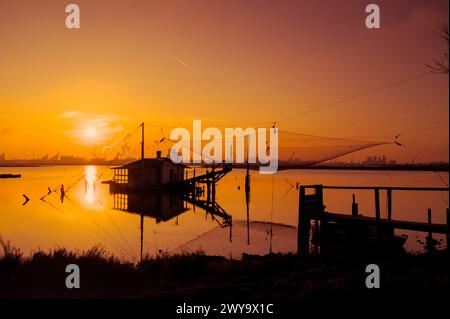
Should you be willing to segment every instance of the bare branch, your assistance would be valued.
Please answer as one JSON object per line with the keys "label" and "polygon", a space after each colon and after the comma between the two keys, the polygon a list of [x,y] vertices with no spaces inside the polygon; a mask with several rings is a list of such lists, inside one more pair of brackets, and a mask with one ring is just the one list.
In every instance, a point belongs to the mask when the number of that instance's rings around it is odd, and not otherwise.
{"label": "bare branch", "polygon": [[445,74],[449,74],[449,29],[448,24],[444,24],[436,28],[435,33],[441,38],[445,40],[447,45],[447,49],[440,60],[434,60],[433,64],[426,64],[426,68],[427,66],[432,72],[436,73]]}

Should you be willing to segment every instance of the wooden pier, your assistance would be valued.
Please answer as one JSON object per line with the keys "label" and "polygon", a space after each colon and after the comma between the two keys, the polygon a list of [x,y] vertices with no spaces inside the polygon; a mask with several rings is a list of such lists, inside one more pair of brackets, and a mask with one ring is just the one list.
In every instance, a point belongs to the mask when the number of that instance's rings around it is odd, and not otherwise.
{"label": "wooden pier", "polygon": [[219,165],[213,166],[209,171],[206,167],[206,173],[198,176],[195,175],[195,168],[194,171],[194,176],[190,178],[186,178],[181,182],[177,183],[177,188],[184,190],[184,194],[189,194],[192,198],[192,195],[196,196],[199,189],[204,189],[199,186],[206,186],[207,202],[215,202],[216,185],[220,179],[221,179],[232,170],[232,166],[228,164],[225,165]]}
{"label": "wooden pier", "polygon": [[[349,223],[365,227],[375,227],[377,239],[387,234],[393,236],[395,229],[399,229],[424,232],[428,232],[430,238],[433,233],[443,234],[447,234],[447,248],[449,243],[450,225],[449,209],[446,210],[446,224],[437,224],[431,222],[431,209],[428,210],[428,222],[419,222],[393,219],[392,214],[392,204],[393,192],[400,191],[419,191],[448,192],[449,188],[407,187],[382,187],[360,186],[334,186],[314,185],[300,186],[299,199],[298,222],[298,253],[304,253],[309,251],[309,239],[311,224],[311,220],[319,221],[324,225],[331,223]],[[375,201],[374,213],[375,217],[363,216],[359,213],[358,205],[353,194],[352,210],[351,214],[328,212],[323,202],[323,194],[324,190],[364,190],[373,192]],[[380,191],[385,191],[387,195],[387,218],[381,218],[380,205]]]}

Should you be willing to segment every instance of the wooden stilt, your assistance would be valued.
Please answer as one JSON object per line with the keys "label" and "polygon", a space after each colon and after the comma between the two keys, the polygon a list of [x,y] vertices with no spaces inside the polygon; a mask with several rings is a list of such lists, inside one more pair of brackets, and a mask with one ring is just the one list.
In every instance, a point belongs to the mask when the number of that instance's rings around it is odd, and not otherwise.
{"label": "wooden stilt", "polygon": [[450,243],[450,211],[448,207],[446,210],[446,216],[447,232],[446,236],[447,242],[447,251],[450,255],[449,241]]}
{"label": "wooden stilt", "polygon": [[358,203],[356,203],[355,193],[354,195],[353,193],[352,198],[352,216],[358,216],[359,212],[358,214]]}
{"label": "wooden stilt", "polygon": [[387,190],[387,206],[388,214],[387,219],[390,220],[392,219],[392,190],[393,189],[389,188]]}

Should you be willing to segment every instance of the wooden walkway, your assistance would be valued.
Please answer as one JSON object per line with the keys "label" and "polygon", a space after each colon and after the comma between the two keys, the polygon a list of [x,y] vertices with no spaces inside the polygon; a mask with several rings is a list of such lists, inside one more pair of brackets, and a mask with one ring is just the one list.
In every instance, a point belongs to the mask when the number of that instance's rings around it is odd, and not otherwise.
{"label": "wooden walkway", "polygon": [[[392,218],[392,198],[393,192],[402,191],[414,192],[419,191],[448,192],[449,188],[408,187],[407,187],[348,186],[305,185],[300,187],[298,217],[298,251],[307,249],[309,237],[310,225],[311,220],[330,221],[338,223],[353,223],[366,226],[373,226],[377,229],[377,233],[381,234],[381,229],[397,229],[426,232],[431,233],[447,234],[447,248],[449,243],[450,225],[450,219],[449,208],[446,209],[446,224],[437,224],[431,222],[431,209],[428,209],[428,222],[422,222],[402,220],[397,220]],[[359,212],[357,203],[353,194],[352,210],[351,214],[336,213],[326,211],[323,201],[323,194],[324,190],[366,190],[374,192],[375,205],[374,209],[375,213],[375,217],[362,216]],[[387,197],[387,218],[381,218],[380,207],[380,191],[386,191]]]}
{"label": "wooden walkway", "polygon": [[[321,217],[329,221],[333,221],[337,222],[344,221],[352,221],[371,226],[386,225],[398,229],[417,231],[445,234],[449,232],[447,225],[443,224],[439,224],[410,221],[394,220],[382,219],[378,220],[373,217],[361,216],[354,216],[346,214],[338,213],[333,213],[325,212],[325,216]],[[315,219],[316,216],[313,214],[309,214],[310,219]]]}

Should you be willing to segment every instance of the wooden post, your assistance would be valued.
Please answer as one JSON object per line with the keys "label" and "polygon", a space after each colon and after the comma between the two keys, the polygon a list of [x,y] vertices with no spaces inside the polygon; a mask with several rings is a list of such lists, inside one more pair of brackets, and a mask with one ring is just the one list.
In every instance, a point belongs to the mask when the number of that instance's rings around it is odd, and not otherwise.
{"label": "wooden post", "polygon": [[355,194],[352,194],[352,216],[357,217],[358,215],[358,203],[356,203],[356,201]]}
{"label": "wooden post", "polygon": [[[432,231],[430,231],[429,230],[428,235],[426,238],[426,244],[425,248],[429,251],[434,251],[435,249],[435,243],[432,236]],[[432,212],[430,208],[428,208],[427,213],[427,223],[430,224],[432,223]]]}
{"label": "wooden post", "polygon": [[318,204],[319,211],[316,213],[318,213],[317,215],[321,218],[323,217],[324,209],[325,206],[323,204],[323,186],[321,185],[317,185],[315,188],[316,197],[316,201]]}
{"label": "wooden post", "polygon": [[375,188],[375,216],[378,223],[380,219],[380,202],[379,189],[377,188]]}
{"label": "wooden post", "polygon": [[302,197],[304,196],[305,192],[305,188],[302,186],[301,185],[299,192],[298,217],[297,236],[297,254],[300,254],[301,250],[301,227],[302,209]]}
{"label": "wooden post", "polygon": [[[428,224],[431,224],[432,222],[432,212],[431,208],[428,208],[427,215],[427,220]],[[431,230],[428,234],[428,235],[430,238],[431,240],[432,234]]]}
{"label": "wooden post", "polygon": [[450,241],[450,211],[448,207],[446,210],[446,216],[447,232],[446,238],[447,240],[447,252],[450,253],[449,243]]}
{"label": "wooden post", "polygon": [[297,253],[305,255],[309,253],[309,239],[310,223],[310,219],[305,215],[304,205],[303,201],[305,196],[305,186],[300,186],[299,197],[298,219],[297,236]]}
{"label": "wooden post", "polygon": [[[141,186],[142,188],[144,187],[145,179],[145,166],[144,161],[145,155],[144,151],[145,147],[145,141],[144,126],[144,122],[142,122],[141,125],[141,182]],[[141,192],[142,190],[141,188]]]}
{"label": "wooden post", "polygon": [[389,188],[387,190],[387,205],[388,215],[387,217],[389,221],[392,219],[392,190],[393,189]]}
{"label": "wooden post", "polygon": [[379,239],[381,238],[380,219],[380,202],[379,189],[377,188],[375,188],[375,205],[376,229],[376,233],[377,239]]}
{"label": "wooden post", "polygon": [[143,213],[141,213],[140,218],[140,260],[142,263],[143,257],[143,245],[144,239],[143,241],[144,231],[144,217]]}

